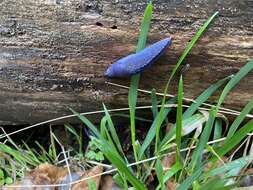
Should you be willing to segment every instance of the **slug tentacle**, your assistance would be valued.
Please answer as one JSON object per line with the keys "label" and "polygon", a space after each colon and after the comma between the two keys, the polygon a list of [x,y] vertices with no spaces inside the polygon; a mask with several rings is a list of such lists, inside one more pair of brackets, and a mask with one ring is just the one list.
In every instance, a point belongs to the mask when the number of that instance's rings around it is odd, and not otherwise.
{"label": "slug tentacle", "polygon": [[151,65],[164,53],[166,49],[171,43],[171,38],[166,38],[164,39],[159,41],[147,47],[141,51],[137,53],[131,54],[127,56],[120,59],[111,65],[109,67],[104,74],[108,77],[125,77],[139,73]]}

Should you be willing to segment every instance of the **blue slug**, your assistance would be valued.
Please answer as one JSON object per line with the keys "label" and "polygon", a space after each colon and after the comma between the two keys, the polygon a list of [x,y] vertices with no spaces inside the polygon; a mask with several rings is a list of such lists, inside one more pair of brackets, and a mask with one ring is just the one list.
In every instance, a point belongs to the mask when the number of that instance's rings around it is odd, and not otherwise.
{"label": "blue slug", "polygon": [[105,76],[110,77],[125,77],[133,75],[141,72],[144,70],[157,60],[161,54],[162,55],[165,51],[167,46],[171,45],[171,38],[166,38],[164,39],[159,41],[147,47],[141,51],[137,53],[131,54],[127,56],[120,59],[111,65],[109,67],[105,72]]}

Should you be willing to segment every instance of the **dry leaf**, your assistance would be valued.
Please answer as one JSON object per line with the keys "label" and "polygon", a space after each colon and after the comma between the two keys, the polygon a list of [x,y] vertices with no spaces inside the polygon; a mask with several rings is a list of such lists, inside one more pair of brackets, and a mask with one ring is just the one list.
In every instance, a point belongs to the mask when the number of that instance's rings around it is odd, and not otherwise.
{"label": "dry leaf", "polygon": [[162,158],[161,162],[164,170],[167,170],[172,167],[172,166],[175,162],[175,154],[171,155],[167,155]]}
{"label": "dry leaf", "polygon": [[166,127],[166,133],[167,133],[173,128],[174,124],[169,122],[168,123]]}
{"label": "dry leaf", "polygon": [[[10,185],[10,187],[6,186],[4,187],[7,187],[3,189],[14,190],[52,190],[56,188],[42,187],[30,187],[28,186],[37,185],[48,185],[53,184],[60,178],[61,178],[67,174],[67,168],[57,167],[53,165],[46,163],[45,163],[38,166],[34,169],[27,173],[23,179],[16,183],[12,185]],[[22,186],[19,188],[10,188],[12,186]],[[21,187],[24,186],[26,187]]]}
{"label": "dry leaf", "polygon": [[[164,171],[166,171],[172,167],[172,166],[175,162],[175,154],[171,155],[167,155],[164,157],[163,158],[161,161]],[[167,189],[171,190],[175,190],[176,189],[176,185],[174,181],[174,178],[170,178],[166,183],[166,185]]]}
{"label": "dry leaf", "polygon": [[[38,182],[36,181],[40,179],[39,178],[44,176],[46,178],[53,184],[57,181],[58,181],[58,179],[62,178],[67,175],[68,171],[67,168],[59,167],[46,163],[40,165],[33,170],[28,173],[28,177],[29,176],[34,179],[35,179],[35,182]],[[40,184],[39,183],[35,183],[38,184]]]}
{"label": "dry leaf", "polygon": [[[85,180],[85,178],[92,176],[97,175],[103,172],[103,166],[96,166],[94,167],[83,174],[80,178],[81,181],[82,179],[85,181],[82,181],[73,185],[71,189],[74,190],[88,190],[88,180]],[[100,180],[101,176],[98,176],[91,179],[96,183],[97,190],[99,188]]]}
{"label": "dry leaf", "polygon": [[114,183],[111,175],[104,175],[106,176],[102,176],[100,187],[100,190],[112,190],[113,186]]}

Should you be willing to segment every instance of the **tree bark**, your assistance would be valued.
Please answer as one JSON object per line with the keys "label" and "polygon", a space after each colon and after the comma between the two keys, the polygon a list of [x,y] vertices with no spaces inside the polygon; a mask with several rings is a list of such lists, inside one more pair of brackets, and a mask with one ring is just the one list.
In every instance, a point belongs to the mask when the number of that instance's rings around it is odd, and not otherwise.
{"label": "tree bark", "polygon": [[[96,0],[92,1],[84,0],[1,0],[0,5],[0,104],[0,124],[4,125],[11,124],[27,124],[42,121],[70,113],[68,106],[80,112],[98,110],[102,108],[101,103],[104,102],[109,108],[127,106],[127,90],[106,85],[104,81],[109,81],[124,84],[129,84],[129,79],[108,79],[104,78],[104,72],[111,63],[119,58],[135,51],[141,21],[147,0]],[[253,0],[156,0],[154,4],[154,11],[148,43],[153,43],[165,37],[172,36],[174,42],[163,57],[149,69],[142,74],[140,87],[147,90],[154,88],[158,91],[162,92],[167,79],[187,43],[208,17],[218,10],[220,13],[183,63],[190,64],[190,68],[183,73],[184,81],[184,96],[194,98],[211,84],[218,80],[235,73],[253,56]],[[240,110],[253,94],[253,75],[251,72],[229,95],[224,102],[226,107]],[[146,95],[140,95],[139,104],[149,104],[150,98]],[[177,85],[175,81],[170,88],[170,93],[176,93]],[[218,93],[210,99],[214,101],[218,98]]]}

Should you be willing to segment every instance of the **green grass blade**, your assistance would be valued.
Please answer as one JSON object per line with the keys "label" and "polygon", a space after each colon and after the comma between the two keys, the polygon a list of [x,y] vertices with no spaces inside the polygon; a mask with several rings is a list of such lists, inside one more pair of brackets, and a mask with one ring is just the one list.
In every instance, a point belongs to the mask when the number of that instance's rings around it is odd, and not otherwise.
{"label": "green grass blade", "polygon": [[102,146],[99,146],[100,149],[110,162],[122,173],[123,173],[128,180],[133,186],[135,188],[139,190],[147,190],[147,189],[143,183],[135,177],[131,171],[127,166],[127,165],[117,152],[118,151],[114,151],[111,147],[110,144],[109,144],[104,140],[100,140],[100,145]]}
{"label": "green grass blade", "polygon": [[205,146],[207,143],[211,133],[213,125],[214,125],[215,116],[216,114],[215,109],[211,109],[209,113],[209,118],[205,125],[204,129],[201,135],[198,143],[196,148],[195,149],[193,153],[191,162],[190,164],[192,168],[192,171],[194,171],[196,166],[197,168],[200,164],[200,159]]}
{"label": "green grass blade", "polygon": [[67,131],[73,135],[74,135],[74,136],[78,142],[80,146],[80,137],[78,133],[76,131],[70,124],[64,124],[64,126],[67,130]]}
{"label": "green grass blade", "polygon": [[101,138],[105,140],[110,144],[111,148],[113,148],[113,150],[117,152],[118,151],[115,145],[115,143],[114,143],[112,138],[110,134],[109,133],[109,132],[106,127],[106,123],[107,121],[106,116],[104,116],[101,121],[100,129],[101,133]]}
{"label": "green grass blade", "polygon": [[[158,119],[159,115],[155,118],[155,119],[148,132],[141,147],[140,148],[138,153],[138,157],[140,160],[143,155],[145,151],[149,146],[152,142],[154,138],[156,135],[156,131]],[[162,120],[166,120],[165,119],[170,111],[172,110],[170,109],[166,109],[163,114],[163,116]]]}
{"label": "green grass blade", "polygon": [[136,162],[137,160],[136,146],[135,143],[136,139],[135,134],[136,134],[135,129],[135,110],[137,99],[138,93],[137,89],[138,89],[139,80],[140,76],[139,74],[131,77],[130,87],[129,91],[128,100],[130,111],[130,122],[131,136],[131,140],[133,148],[134,155],[135,157]]}
{"label": "green grass blade", "polygon": [[[26,151],[30,159],[33,160],[34,163],[39,165],[41,162],[38,158],[35,153],[36,151],[28,146],[24,141],[23,144],[27,150],[28,151]],[[46,160],[41,161],[44,162],[46,162]]]}
{"label": "green grass blade", "polygon": [[243,120],[244,120],[246,115],[252,110],[253,106],[253,97],[243,109],[238,117],[237,117],[229,128],[228,135],[227,133],[226,141],[230,139],[234,134],[237,129]]}
{"label": "green grass blade", "polygon": [[104,112],[105,110],[105,115],[108,125],[109,130],[111,134],[113,140],[115,144],[122,155],[123,157],[124,153],[123,150],[121,146],[121,144],[116,131],[112,120],[108,111],[105,105],[103,103]]}
{"label": "green grass blade", "polygon": [[[131,78],[130,87],[128,97],[128,102],[130,110],[130,122],[131,134],[131,138],[134,154],[136,162],[137,160],[137,152],[135,142],[135,112],[137,99],[138,93],[138,88],[140,76],[140,74],[136,74],[138,75],[133,75]],[[137,52],[145,48],[147,36],[148,36],[148,31],[149,31],[152,14],[152,11],[153,7],[151,1],[147,6],[145,11],[144,14],[143,20],[141,25],[141,29],[137,46],[136,51]]]}
{"label": "green grass blade", "polygon": [[219,109],[220,106],[224,100],[226,96],[235,85],[244,77],[253,69],[253,60],[250,60],[247,64],[242,67],[228,83],[225,87],[220,97],[217,105],[217,109]]}
{"label": "green grass blade", "polygon": [[[142,145],[139,150],[138,154],[138,158],[141,159],[145,151],[149,146],[152,142],[156,134],[156,129],[159,115],[157,115],[148,132],[144,140]],[[171,110],[171,108],[166,108],[163,115],[161,120],[164,121],[166,118],[168,114]],[[173,103],[174,101],[174,99],[173,99],[169,101],[168,100],[168,104]]]}
{"label": "green grass blade", "polygon": [[101,138],[107,139],[105,138],[107,138],[106,127],[105,128],[107,120],[105,116],[101,119],[100,124],[100,132]]}
{"label": "green grass blade", "polygon": [[214,140],[218,139],[222,137],[222,120],[218,118],[215,120],[214,133],[214,135],[213,140]]}
{"label": "green grass blade", "polygon": [[165,183],[173,176],[180,170],[182,169],[182,164],[180,162],[176,162],[165,174],[163,180],[164,178],[164,183]]}
{"label": "green grass blade", "polygon": [[138,52],[145,48],[146,44],[146,42],[149,30],[152,17],[153,7],[152,2],[149,2],[145,10],[141,26],[141,30],[139,35],[138,42],[136,49],[136,52]]}
{"label": "green grass blade", "polygon": [[183,116],[184,119],[189,117],[193,115],[197,110],[201,104],[205,102],[215,91],[228,81],[231,77],[227,77],[213,84],[209,87],[202,93],[201,94],[190,106],[184,113]]}
{"label": "green grass blade", "polygon": [[49,151],[46,151],[44,147],[37,141],[35,141],[35,143],[38,147],[40,154],[40,156],[46,158],[47,160],[47,162],[51,163],[55,160],[54,159],[48,152]]}
{"label": "green grass blade", "polygon": [[158,158],[156,162],[156,175],[158,179],[159,183],[159,185],[161,188],[161,190],[166,190],[166,188],[164,184],[164,181],[163,168],[162,164],[159,158]]}
{"label": "green grass blade", "polygon": [[113,180],[120,188],[124,190],[128,190],[128,186],[127,181],[125,177],[122,173],[119,172],[117,173],[113,176]]}
{"label": "green grass blade", "polygon": [[152,89],[151,96],[152,109],[151,107],[152,111],[153,117],[155,119],[158,113],[158,109],[157,104],[158,102],[157,101],[156,90],[154,89]]}
{"label": "green grass blade", "polygon": [[[220,147],[216,149],[217,154],[221,157],[222,156],[232,149],[242,140],[246,137],[248,133],[252,132],[253,128],[253,120],[251,120],[241,128],[229,139]],[[216,160],[215,156],[213,159]]]}
{"label": "green grass blade", "polygon": [[[106,126],[107,120],[106,116],[104,116],[101,121],[100,128],[101,133],[101,137],[100,139],[101,141],[105,141],[109,144],[111,149],[112,149],[112,151],[120,155],[120,153],[123,157],[124,156],[126,162],[128,163],[127,159],[126,159],[124,154],[123,151],[119,153],[119,151],[116,146],[117,146],[113,140]],[[99,147],[97,143],[96,145],[98,147]],[[95,140],[94,142],[96,142]],[[120,146],[119,144],[118,146]]]}
{"label": "green grass blade", "polygon": [[187,45],[184,51],[180,57],[176,65],[172,71],[172,73],[171,73],[169,81],[173,78],[175,74],[179,67],[187,56],[192,48],[193,48],[195,44],[212,21],[218,13],[219,12],[215,12],[204,24],[197,32],[193,37],[189,43]]}
{"label": "green grass blade", "polygon": [[37,166],[35,165],[37,164],[33,165],[34,164],[27,161],[22,152],[16,150],[2,143],[0,143],[0,151],[6,153],[7,155],[11,155],[15,160],[16,162],[20,162],[22,164],[26,165],[26,163],[32,164],[30,165]]}
{"label": "green grass blade", "polygon": [[200,188],[200,190],[223,190],[223,189],[225,190],[225,186],[226,182],[225,180],[218,177],[215,178],[208,181],[203,185]]}
{"label": "green grass blade", "polygon": [[186,190],[190,188],[188,187],[191,187],[194,181],[197,180],[202,173],[203,169],[203,166],[200,166],[194,173],[183,181],[177,189],[178,190]]}
{"label": "green grass blade", "polygon": [[183,95],[183,82],[182,75],[181,75],[179,83],[178,92],[178,104],[177,108],[176,125],[176,145],[177,143],[176,152],[176,162],[181,162],[180,150],[181,148],[181,140],[182,124],[182,111]]}
{"label": "green grass blade", "polygon": [[97,136],[95,137],[100,137],[100,134],[98,130],[95,125],[92,124],[85,116],[81,115],[77,112],[70,108],[71,112],[77,116],[93,133],[95,133],[93,134]]}
{"label": "green grass blade", "polygon": [[75,136],[76,141],[78,142],[79,148],[79,154],[82,155],[83,155],[83,139],[81,134],[78,134],[76,130],[69,124],[65,124],[64,126],[69,132],[70,133]]}

